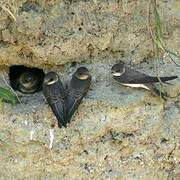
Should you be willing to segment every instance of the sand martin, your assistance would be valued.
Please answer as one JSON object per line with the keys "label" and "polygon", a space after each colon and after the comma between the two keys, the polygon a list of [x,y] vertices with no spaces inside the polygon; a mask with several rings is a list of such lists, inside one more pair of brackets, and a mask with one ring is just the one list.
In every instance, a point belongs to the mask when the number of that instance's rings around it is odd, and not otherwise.
{"label": "sand martin", "polygon": [[56,117],[58,121],[58,126],[60,127],[64,126],[65,128],[67,124],[66,116],[65,95],[65,90],[61,81],[59,78],[58,74],[54,72],[50,72],[45,75],[43,85],[43,93],[47,101]]}
{"label": "sand martin", "polygon": [[33,72],[27,71],[25,72],[24,72],[19,76],[18,83],[19,83],[18,90],[22,92],[23,93],[32,93],[36,92],[38,87],[39,87],[39,82],[38,78]]}
{"label": "sand martin", "polygon": [[172,80],[178,78],[178,76],[160,77],[150,76],[135,70],[126,66],[125,65],[123,62],[120,62],[120,63],[113,65],[111,69],[111,72],[113,76],[113,78],[121,84],[126,86],[139,88],[143,88],[149,90],[150,90],[156,94],[156,95],[161,96],[165,100],[167,95],[155,87],[154,83],[160,82],[166,83],[166,81]]}
{"label": "sand martin", "polygon": [[91,81],[91,76],[89,73],[88,69],[84,67],[79,67],[76,71],[72,76],[72,78],[69,83],[67,88],[68,88],[66,103],[67,113],[67,119],[69,123],[70,121],[72,116],[76,110],[79,106],[83,98],[87,93],[90,87]]}

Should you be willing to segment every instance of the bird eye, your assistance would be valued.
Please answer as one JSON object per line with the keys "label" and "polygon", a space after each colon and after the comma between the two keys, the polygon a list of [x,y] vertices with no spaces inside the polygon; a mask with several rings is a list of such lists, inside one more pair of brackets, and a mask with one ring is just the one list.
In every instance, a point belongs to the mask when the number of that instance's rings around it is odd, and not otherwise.
{"label": "bird eye", "polygon": [[50,78],[49,81],[50,82],[54,81],[54,79],[52,78]]}

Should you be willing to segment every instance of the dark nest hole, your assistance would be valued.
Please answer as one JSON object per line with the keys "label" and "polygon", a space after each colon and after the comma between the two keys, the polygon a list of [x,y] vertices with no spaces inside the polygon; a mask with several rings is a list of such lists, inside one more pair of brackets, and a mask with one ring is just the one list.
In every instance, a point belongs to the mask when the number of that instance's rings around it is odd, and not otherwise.
{"label": "dark nest hole", "polygon": [[13,65],[15,66],[11,66],[9,70],[9,78],[11,87],[15,90],[17,90],[23,93],[27,94],[31,94],[42,90],[42,84],[44,79],[44,75],[45,75],[42,69],[35,68],[31,68],[21,65]]}

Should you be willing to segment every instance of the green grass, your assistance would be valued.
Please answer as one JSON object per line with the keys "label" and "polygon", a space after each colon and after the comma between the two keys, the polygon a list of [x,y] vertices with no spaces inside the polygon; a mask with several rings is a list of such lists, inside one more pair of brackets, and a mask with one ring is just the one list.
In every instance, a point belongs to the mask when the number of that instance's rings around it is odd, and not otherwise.
{"label": "green grass", "polygon": [[9,103],[13,105],[14,105],[18,102],[17,97],[11,90],[1,87],[0,88],[0,106],[2,106],[2,103],[5,102]]}
{"label": "green grass", "polygon": [[[177,63],[176,60],[180,60],[180,56],[175,53],[166,46],[164,40],[163,41],[162,24],[160,14],[158,8],[156,1],[157,0],[150,0],[149,3],[149,16],[148,20],[149,24],[149,31],[153,42],[154,52],[156,60],[156,69],[157,75],[159,78],[157,66],[158,62],[161,58],[161,52],[166,53],[173,63],[174,63],[178,66],[180,66],[178,61]],[[159,77],[160,86],[160,90],[163,92],[165,92],[165,88],[163,83],[161,81]]]}
{"label": "green grass", "polygon": [[[172,51],[167,47],[166,46],[163,40],[162,29],[162,25],[160,15],[158,11],[156,2],[154,1],[150,2],[152,3],[153,11],[155,26],[155,37],[152,37],[154,43],[155,43],[156,49],[157,58],[159,59],[160,50],[161,51],[162,51],[168,54],[168,55],[173,62],[178,66],[180,65],[177,63],[176,63],[174,58],[178,58],[176,59],[180,60],[180,56],[175,53]],[[152,34],[150,35],[152,36]]]}

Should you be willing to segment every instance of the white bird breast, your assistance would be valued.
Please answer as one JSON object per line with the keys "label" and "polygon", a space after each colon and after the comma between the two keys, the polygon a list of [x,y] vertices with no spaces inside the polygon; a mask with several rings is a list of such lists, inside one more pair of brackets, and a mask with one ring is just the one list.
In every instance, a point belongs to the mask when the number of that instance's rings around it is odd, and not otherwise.
{"label": "white bird breast", "polygon": [[127,84],[121,83],[122,85],[130,87],[139,88],[143,88],[149,90],[151,89],[149,88],[143,84]]}

